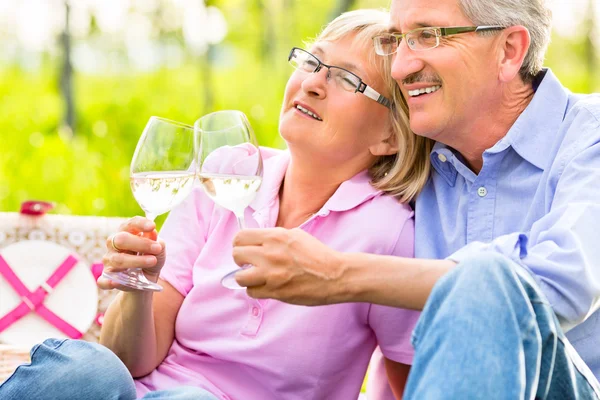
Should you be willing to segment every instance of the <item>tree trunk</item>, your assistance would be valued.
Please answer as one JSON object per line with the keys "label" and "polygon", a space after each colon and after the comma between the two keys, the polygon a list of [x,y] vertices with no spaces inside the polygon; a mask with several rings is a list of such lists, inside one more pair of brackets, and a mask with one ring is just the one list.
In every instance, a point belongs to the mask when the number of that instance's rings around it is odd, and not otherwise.
{"label": "tree trunk", "polygon": [[595,13],[594,4],[596,0],[589,0],[588,9],[584,23],[585,29],[585,40],[584,45],[586,69],[588,73],[587,88],[587,92],[590,93],[594,90],[594,86],[596,67],[596,51],[593,39],[595,37],[596,27]]}
{"label": "tree trunk", "polygon": [[328,18],[329,19],[325,22],[328,23],[332,20],[337,17],[344,12],[348,11],[355,5],[356,1],[357,0],[338,0],[336,4],[332,10],[331,10]]}
{"label": "tree trunk", "polygon": [[63,61],[59,84],[64,101],[65,107],[65,111],[63,123],[66,126],[74,133],[75,131],[75,113],[73,89],[73,71],[71,57],[71,45],[70,22],[70,5],[68,0],[64,2],[65,8],[65,27],[63,32],[61,35],[61,44],[63,52]]}
{"label": "tree trunk", "polygon": [[202,56],[201,65],[201,82],[203,103],[201,115],[203,115],[212,112],[214,107],[214,93],[212,81],[213,81],[212,66],[211,67],[214,51],[215,53],[215,46],[209,43],[206,53]]}
{"label": "tree trunk", "polygon": [[[201,81],[200,79],[201,85],[202,109],[200,115],[204,115],[213,111],[215,100],[213,84],[212,63],[216,49],[215,46],[209,43],[205,53],[201,58],[200,65]],[[199,0],[205,7],[216,6],[216,0]]]}
{"label": "tree trunk", "polygon": [[285,82],[289,78],[290,72],[289,66],[285,59],[281,56],[286,56],[292,47],[301,45],[301,43],[297,43],[294,36],[297,35],[296,28],[295,2],[296,0],[283,0],[281,12],[281,22],[278,35],[281,39],[279,42],[278,57],[274,65],[280,66],[278,69],[281,82]]}
{"label": "tree trunk", "polygon": [[262,37],[260,49],[261,55],[261,60],[268,65],[271,65],[275,51],[276,43],[275,30],[273,25],[274,21],[274,17],[272,7],[269,7],[268,0],[257,0],[257,4],[260,14],[262,33]]}

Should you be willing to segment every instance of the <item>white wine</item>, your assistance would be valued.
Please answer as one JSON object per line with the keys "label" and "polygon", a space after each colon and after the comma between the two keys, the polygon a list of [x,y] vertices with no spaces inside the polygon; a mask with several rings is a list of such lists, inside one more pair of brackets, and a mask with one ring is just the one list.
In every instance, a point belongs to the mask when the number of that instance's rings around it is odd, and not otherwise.
{"label": "white wine", "polygon": [[132,174],[130,181],[133,194],[136,200],[144,211],[148,214],[152,214],[156,216],[167,212],[183,201],[192,190],[195,177],[195,173],[184,171],[181,172],[171,171],[165,172],[145,172]]}
{"label": "white wine", "polygon": [[260,187],[262,180],[261,176],[249,176],[200,173],[199,179],[207,194],[215,203],[233,212],[238,216],[242,215],[245,208],[251,203]]}

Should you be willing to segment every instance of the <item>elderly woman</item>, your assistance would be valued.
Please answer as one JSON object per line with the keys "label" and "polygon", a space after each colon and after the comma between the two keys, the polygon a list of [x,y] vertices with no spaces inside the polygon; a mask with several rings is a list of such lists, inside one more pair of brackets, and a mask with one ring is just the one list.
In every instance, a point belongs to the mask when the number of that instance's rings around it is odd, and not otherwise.
{"label": "elderly woman", "polygon": [[[112,282],[99,280],[100,287],[123,289],[106,313],[100,342],[119,357],[99,346],[77,341],[48,341],[34,349],[32,366],[21,367],[0,389],[1,398],[38,398],[59,391],[61,398],[181,398],[262,400],[269,399],[357,399],[371,354],[379,345],[394,394],[401,395],[412,358],[410,335],[419,314],[413,311],[359,303],[334,305],[311,308],[249,298],[244,291],[231,291],[219,284],[224,272],[231,268],[232,239],[237,231],[234,214],[218,207],[199,189],[169,215],[158,242],[137,235],[141,232],[153,233],[156,225],[140,216],[132,219],[106,243],[105,270],[120,271],[130,268],[143,268],[147,277],[165,287],[161,293],[128,291]],[[303,229],[329,246],[345,252],[364,252],[401,256],[413,255],[413,229],[412,212],[407,204],[418,192],[428,177],[429,142],[408,132],[406,107],[397,86],[388,73],[390,60],[375,56],[370,38],[386,30],[388,15],[383,11],[363,10],[343,14],[328,25],[308,49],[293,48],[288,59],[296,69],[288,81],[281,110],[280,133],[289,148],[285,152],[266,151],[263,185],[251,207],[250,227],[275,227]],[[36,380],[38,388],[23,386],[44,364],[52,373]]]}

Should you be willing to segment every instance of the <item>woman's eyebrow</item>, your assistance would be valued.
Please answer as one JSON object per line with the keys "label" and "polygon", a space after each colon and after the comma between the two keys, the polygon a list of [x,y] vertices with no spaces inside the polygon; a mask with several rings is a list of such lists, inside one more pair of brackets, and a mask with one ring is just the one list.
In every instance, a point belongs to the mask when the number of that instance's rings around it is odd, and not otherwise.
{"label": "woman's eyebrow", "polygon": [[310,50],[313,54],[318,53],[320,55],[324,54],[323,53],[323,51],[321,47],[317,45]]}
{"label": "woman's eyebrow", "polygon": [[361,71],[360,67],[350,62],[339,62],[341,63],[337,64],[336,65],[348,70],[353,71],[360,73]]}
{"label": "woman's eyebrow", "polygon": [[[363,73],[362,69],[357,65],[351,62],[345,61],[341,61],[343,62],[329,64],[329,62],[326,62],[326,64],[343,68],[348,70],[354,73],[359,74]],[[324,52],[321,47],[317,45],[318,46],[314,46],[311,50],[312,53],[320,57],[324,57]],[[326,61],[320,60],[324,63]]]}

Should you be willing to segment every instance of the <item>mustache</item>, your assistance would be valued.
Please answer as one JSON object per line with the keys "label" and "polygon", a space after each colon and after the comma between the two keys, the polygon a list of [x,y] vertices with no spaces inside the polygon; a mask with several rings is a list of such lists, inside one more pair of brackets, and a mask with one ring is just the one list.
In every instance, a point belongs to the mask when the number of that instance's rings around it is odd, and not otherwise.
{"label": "mustache", "polygon": [[430,83],[441,84],[441,80],[438,76],[434,75],[429,75],[421,73],[415,73],[402,80],[402,83],[405,85],[414,83],[419,82],[425,82]]}

